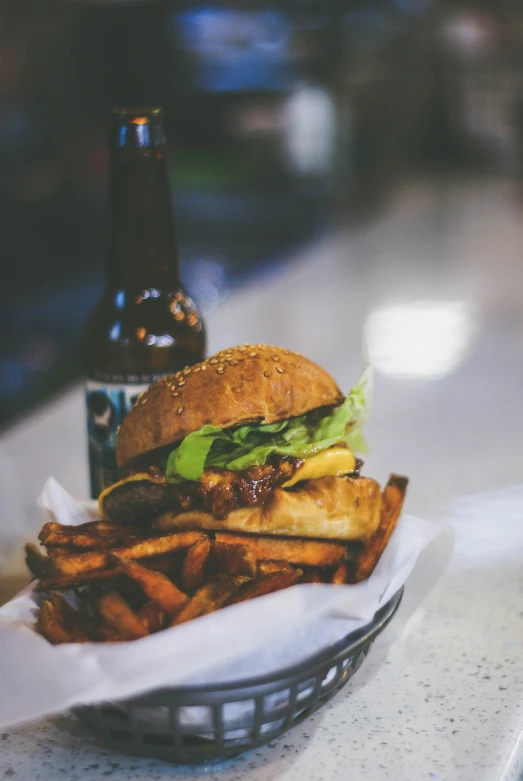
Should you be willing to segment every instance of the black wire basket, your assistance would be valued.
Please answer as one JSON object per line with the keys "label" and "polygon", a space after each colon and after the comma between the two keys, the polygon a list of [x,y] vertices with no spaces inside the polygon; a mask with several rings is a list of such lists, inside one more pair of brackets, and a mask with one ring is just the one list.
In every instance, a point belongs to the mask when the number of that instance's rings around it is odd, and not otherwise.
{"label": "black wire basket", "polygon": [[298,664],[275,673],[234,683],[161,689],[118,703],[104,703],[76,708],[74,712],[101,744],[124,753],[158,758],[181,764],[198,764],[225,760],[270,742],[307,717],[336,694],[361,666],[375,639],[391,620],[399,606],[403,592],[401,588],[392,599],[376,613],[371,622],[319,653]]}

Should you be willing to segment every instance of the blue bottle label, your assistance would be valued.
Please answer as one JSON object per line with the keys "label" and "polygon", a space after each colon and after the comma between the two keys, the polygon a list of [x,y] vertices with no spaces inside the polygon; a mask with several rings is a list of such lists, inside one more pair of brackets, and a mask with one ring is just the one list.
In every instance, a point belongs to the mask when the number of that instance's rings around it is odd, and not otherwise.
{"label": "blue bottle label", "polygon": [[[138,397],[157,377],[151,377],[148,382],[129,382],[129,375],[124,382],[110,382],[106,380],[88,380],[86,390],[87,420],[91,497],[96,500],[103,489],[120,479],[116,460],[116,440],[118,428]],[[145,376],[137,376],[138,381]]]}

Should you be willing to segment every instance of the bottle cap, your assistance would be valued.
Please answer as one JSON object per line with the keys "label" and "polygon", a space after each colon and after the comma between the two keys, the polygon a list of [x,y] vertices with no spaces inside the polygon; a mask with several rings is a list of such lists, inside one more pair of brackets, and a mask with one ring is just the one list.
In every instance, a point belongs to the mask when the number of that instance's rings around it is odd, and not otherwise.
{"label": "bottle cap", "polygon": [[119,107],[112,110],[113,127],[112,138],[114,146],[118,148],[148,148],[164,146],[166,142],[163,125],[163,109],[159,107],[137,108],[123,108]]}

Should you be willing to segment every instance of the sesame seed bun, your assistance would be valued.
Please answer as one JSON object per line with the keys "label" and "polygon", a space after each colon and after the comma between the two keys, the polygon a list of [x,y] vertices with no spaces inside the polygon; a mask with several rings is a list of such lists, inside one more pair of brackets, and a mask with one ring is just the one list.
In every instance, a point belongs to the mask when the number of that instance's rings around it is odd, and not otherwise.
{"label": "sesame seed bun", "polygon": [[299,354],[283,348],[264,345],[244,345],[221,351],[202,362],[165,377],[152,385],[139,398],[123,422],[118,435],[116,451],[118,464],[121,468],[139,457],[160,448],[180,441],[189,434],[208,424],[225,428],[251,422],[270,423],[301,415],[319,407],[339,404],[343,399],[343,395],[332,377],[318,365]]}

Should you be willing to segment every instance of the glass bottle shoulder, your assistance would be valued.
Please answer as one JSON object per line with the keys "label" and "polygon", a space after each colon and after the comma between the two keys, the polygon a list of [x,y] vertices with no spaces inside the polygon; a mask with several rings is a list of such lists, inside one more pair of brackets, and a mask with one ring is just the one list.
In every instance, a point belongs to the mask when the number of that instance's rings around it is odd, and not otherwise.
{"label": "glass bottle shoulder", "polygon": [[89,318],[85,335],[88,339],[96,336],[116,343],[123,340],[161,346],[162,337],[182,337],[184,334],[194,336],[203,332],[203,325],[199,311],[192,299],[180,288],[176,290],[164,290],[150,286],[135,293],[119,290],[105,292]]}

